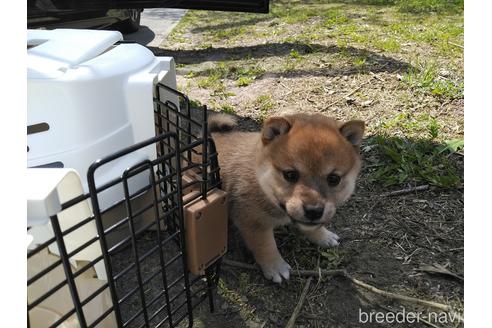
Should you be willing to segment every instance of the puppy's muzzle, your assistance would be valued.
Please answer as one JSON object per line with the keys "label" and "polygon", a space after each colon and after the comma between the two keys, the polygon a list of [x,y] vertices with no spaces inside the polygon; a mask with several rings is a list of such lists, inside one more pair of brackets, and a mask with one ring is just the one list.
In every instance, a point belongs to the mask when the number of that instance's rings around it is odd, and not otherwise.
{"label": "puppy's muzzle", "polygon": [[[308,226],[317,226],[323,224],[320,222],[315,222],[317,221],[322,217],[324,212],[324,208],[320,207],[321,208],[307,208],[307,212],[305,207],[303,207],[305,213],[306,221],[302,220],[297,220],[290,216],[287,212],[285,204],[279,202],[278,205],[282,210],[284,210],[287,215],[291,220],[293,223]],[[309,212],[309,214],[306,213]],[[307,216],[310,215],[310,217]]]}
{"label": "puppy's muzzle", "polygon": [[315,221],[321,219],[321,218],[323,215],[324,211],[324,207],[316,207],[304,206],[303,209],[305,218],[311,221]]}

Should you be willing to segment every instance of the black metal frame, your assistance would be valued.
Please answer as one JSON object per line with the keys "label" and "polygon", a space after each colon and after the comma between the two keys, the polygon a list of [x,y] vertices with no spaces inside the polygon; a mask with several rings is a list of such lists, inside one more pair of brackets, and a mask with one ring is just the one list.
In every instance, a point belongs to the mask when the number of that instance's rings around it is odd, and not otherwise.
{"label": "black metal frame", "polygon": [[195,9],[222,11],[251,12],[264,13],[269,13],[269,0],[177,0],[53,0],[49,7],[42,4],[34,3],[34,0],[28,0],[28,7],[32,11],[51,13],[79,10],[103,10],[119,8],[123,9],[132,8],[172,8]]}
{"label": "black metal frame", "polygon": [[[58,247],[61,258],[44,268],[27,280],[28,287],[56,268],[63,267],[66,279],[27,305],[28,327],[30,311],[64,287],[68,286],[73,304],[73,309],[63,314],[61,318],[49,327],[56,327],[75,314],[80,327],[95,327],[113,312],[118,327],[175,327],[187,318],[189,328],[193,323],[193,309],[205,300],[209,300],[210,311],[213,311],[213,291],[217,284],[220,272],[220,260],[205,270],[205,276],[194,276],[188,272],[183,208],[186,204],[199,198],[206,198],[209,191],[220,186],[219,168],[214,144],[207,131],[207,110],[203,107],[199,120],[193,117],[188,96],[160,83],[155,88],[154,109],[157,136],[126,148],[93,163],[86,174],[90,191],[62,204],[63,211],[82,202],[90,200],[94,214],[71,227],[62,231],[57,214],[49,218],[55,236],[28,252],[27,259],[31,258],[55,242]],[[127,155],[142,150],[147,147],[156,147],[157,158],[143,161],[127,169],[118,177],[102,185],[96,184],[95,175],[106,165]],[[81,299],[76,282],[79,276],[100,261],[104,262],[108,280],[85,299]],[[98,234],[71,252],[67,252],[64,237],[92,221],[96,224]],[[88,322],[84,307],[103,292],[108,290],[113,304],[95,320]],[[71,267],[69,259],[97,241],[103,254],[76,270]],[[124,195],[120,201],[106,209],[101,209],[100,197],[103,192],[117,186],[122,187]],[[125,217],[109,227],[104,225],[104,215],[116,207],[124,205],[126,210]],[[130,235],[110,247],[107,236],[126,224]],[[135,192],[130,189],[130,179],[142,174],[149,177],[149,184]],[[151,193],[152,203],[137,209],[133,204],[133,200],[147,192]],[[138,229],[134,222],[147,211],[152,211],[154,220]],[[200,192],[183,203],[183,189],[198,183]],[[179,99],[180,104],[161,100],[161,94],[164,90]],[[182,186],[182,176],[189,173],[198,178],[194,181]],[[153,256],[155,260],[152,273],[142,269]],[[124,286],[123,281],[130,281],[130,287]],[[142,245],[150,245],[150,249],[144,249]]]}

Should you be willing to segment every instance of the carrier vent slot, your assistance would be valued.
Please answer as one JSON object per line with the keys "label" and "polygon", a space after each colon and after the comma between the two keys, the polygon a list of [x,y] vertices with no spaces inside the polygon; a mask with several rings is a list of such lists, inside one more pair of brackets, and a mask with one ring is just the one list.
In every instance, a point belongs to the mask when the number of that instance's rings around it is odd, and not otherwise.
{"label": "carrier vent slot", "polygon": [[37,123],[39,124],[35,124],[27,126],[27,135],[35,134],[38,133],[46,131],[48,131],[50,128],[49,124],[45,123]]}
{"label": "carrier vent slot", "polygon": [[64,168],[64,164],[60,161],[56,161],[58,162],[54,162],[40,165],[32,167],[33,168]]}

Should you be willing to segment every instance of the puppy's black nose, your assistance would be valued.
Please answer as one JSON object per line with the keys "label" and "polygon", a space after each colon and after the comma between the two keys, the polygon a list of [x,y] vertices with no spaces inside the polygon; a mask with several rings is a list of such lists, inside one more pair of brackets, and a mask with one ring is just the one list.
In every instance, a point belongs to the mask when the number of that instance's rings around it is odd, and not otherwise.
{"label": "puppy's black nose", "polygon": [[304,209],[305,217],[310,220],[317,220],[321,218],[323,214],[324,210],[324,207],[303,207]]}

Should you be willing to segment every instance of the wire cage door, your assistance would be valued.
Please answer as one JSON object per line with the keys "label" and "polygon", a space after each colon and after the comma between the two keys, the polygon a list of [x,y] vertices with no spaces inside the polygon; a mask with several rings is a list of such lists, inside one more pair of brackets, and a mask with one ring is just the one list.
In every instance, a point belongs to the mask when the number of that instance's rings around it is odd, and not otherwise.
{"label": "wire cage door", "polygon": [[[208,199],[211,191],[220,187],[219,168],[214,144],[208,134],[206,109],[201,110],[197,119],[191,111],[188,98],[183,94],[162,84],[157,84],[154,96],[156,136],[110,155],[93,163],[88,170],[87,179],[89,191],[62,204],[62,212],[49,218],[53,236],[28,252],[28,268],[35,268],[28,273],[28,296],[27,315],[29,327],[172,327],[193,326],[193,309],[205,300],[209,301],[210,310],[213,310],[213,292],[219,278],[221,253],[210,261],[202,272],[193,274],[189,271],[184,213],[187,204]],[[115,177],[103,183],[101,177],[107,175],[107,167],[125,157],[146,150],[153,149],[155,156],[141,161],[130,167],[125,168]],[[72,214],[80,205],[90,209],[89,214],[70,227],[63,226],[63,216]],[[69,242],[70,235],[94,225],[94,233],[86,235],[86,239],[75,246]],[[110,190],[118,190],[122,198],[108,206],[103,200]],[[89,261],[78,261],[78,256],[90,249],[97,250]],[[162,101],[162,92],[171,93],[176,101]],[[59,256],[53,256],[49,251],[56,246]],[[45,321],[46,313],[57,315]]]}

